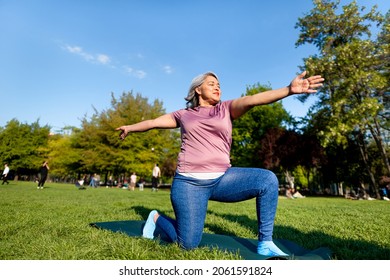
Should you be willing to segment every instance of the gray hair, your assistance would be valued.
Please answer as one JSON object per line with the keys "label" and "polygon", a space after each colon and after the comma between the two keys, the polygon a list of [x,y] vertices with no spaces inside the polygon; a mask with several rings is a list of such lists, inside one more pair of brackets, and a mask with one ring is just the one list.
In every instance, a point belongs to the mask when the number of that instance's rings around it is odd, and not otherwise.
{"label": "gray hair", "polygon": [[216,74],[212,72],[207,72],[205,73],[197,76],[192,80],[188,93],[187,97],[184,99],[187,101],[186,106],[188,108],[194,108],[199,106],[199,97],[196,92],[195,89],[203,84],[205,80],[208,76],[212,76],[219,80]]}

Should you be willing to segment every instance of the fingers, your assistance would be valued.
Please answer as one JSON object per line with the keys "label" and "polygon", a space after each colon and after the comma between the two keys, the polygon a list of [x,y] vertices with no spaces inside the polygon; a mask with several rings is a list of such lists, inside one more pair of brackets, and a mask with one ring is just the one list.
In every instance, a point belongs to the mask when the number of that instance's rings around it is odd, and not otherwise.
{"label": "fingers", "polygon": [[308,81],[311,83],[320,83],[324,81],[324,77],[323,79],[320,75],[315,75],[317,76],[312,76],[308,78]]}
{"label": "fingers", "polygon": [[325,79],[320,76],[322,75],[314,75],[316,76],[312,76],[305,79],[303,83],[306,84],[306,90],[304,89],[303,91],[307,93],[316,93],[318,88],[324,85],[322,83],[324,80]]}
{"label": "fingers", "polygon": [[[310,82],[308,83],[319,83],[324,81],[324,77],[323,79],[321,75],[313,75],[315,76],[311,76],[306,79]],[[299,73],[298,78],[302,79],[306,76],[307,72],[306,70],[304,71],[300,74]]]}
{"label": "fingers", "polygon": [[312,83],[310,85],[309,83],[308,90],[306,92],[310,93],[314,93],[318,91],[316,90],[323,85],[320,83],[315,83],[317,84]]}
{"label": "fingers", "polygon": [[302,73],[297,76],[302,79],[305,77],[306,73],[306,71],[303,71]]}
{"label": "fingers", "polygon": [[127,134],[125,131],[123,131],[119,134],[119,138],[122,140],[124,140],[126,138]]}
{"label": "fingers", "polygon": [[119,135],[119,138],[122,140],[124,140],[126,137],[128,133],[127,131],[126,133],[126,129],[122,126],[115,129],[117,131],[121,131]]}
{"label": "fingers", "polygon": [[321,87],[324,84],[320,83],[311,83],[308,85],[308,89],[305,91],[308,93],[315,93],[317,92],[317,88]]}
{"label": "fingers", "polygon": [[299,79],[306,80],[310,83],[308,84],[315,84],[323,82],[324,80],[321,75],[317,75],[311,76],[305,79],[304,78],[307,73],[308,72],[304,71],[296,77]]}
{"label": "fingers", "polygon": [[324,77],[323,79],[320,75],[314,75],[316,76],[312,76],[308,78],[307,79],[307,80],[309,84],[309,90],[312,89],[316,89],[322,86],[323,85],[322,82],[324,81]]}
{"label": "fingers", "polygon": [[314,89],[315,89],[320,87],[324,84],[318,83],[314,84],[311,84],[310,83],[309,88]]}

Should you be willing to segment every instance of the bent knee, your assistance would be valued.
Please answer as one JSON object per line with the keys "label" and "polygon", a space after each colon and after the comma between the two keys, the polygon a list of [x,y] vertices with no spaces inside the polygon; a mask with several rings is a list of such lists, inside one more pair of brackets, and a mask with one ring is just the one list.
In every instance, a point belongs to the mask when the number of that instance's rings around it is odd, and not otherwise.
{"label": "bent knee", "polygon": [[275,173],[269,170],[259,168],[258,171],[258,177],[259,181],[272,188],[274,187],[278,187],[279,185],[279,181]]}
{"label": "bent knee", "polygon": [[180,244],[183,249],[187,250],[191,250],[197,248],[199,244],[189,243],[182,244],[184,243]]}
{"label": "bent knee", "polygon": [[197,248],[199,245],[201,240],[180,240],[179,243],[182,248],[186,250],[191,250]]}
{"label": "bent knee", "polygon": [[271,171],[270,170],[268,176],[269,184],[274,186],[277,187],[279,186],[279,181],[276,175],[276,174]]}

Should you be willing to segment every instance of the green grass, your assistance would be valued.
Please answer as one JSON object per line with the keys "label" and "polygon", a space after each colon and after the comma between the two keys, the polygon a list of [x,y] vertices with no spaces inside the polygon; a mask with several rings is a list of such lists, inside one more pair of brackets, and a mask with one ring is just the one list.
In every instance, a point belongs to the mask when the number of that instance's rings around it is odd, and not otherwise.
{"label": "green grass", "polygon": [[[147,188],[144,192],[105,188],[78,190],[72,185],[51,183],[47,183],[45,189],[37,191],[36,184],[29,182],[19,182],[11,181],[9,185],[0,186],[0,210],[1,214],[0,237],[0,260],[126,260],[130,259],[147,260],[208,260],[212,259],[225,260],[240,259],[238,255],[214,249],[200,248],[190,251],[182,250],[176,244],[162,245],[157,242],[140,238],[131,238],[123,234],[96,229],[88,225],[93,222],[128,220],[144,220],[152,209],[157,209],[169,216],[173,217],[168,191],[153,193]],[[309,198],[289,200],[280,197],[274,232],[274,238],[288,239],[308,249],[314,249],[320,247],[329,247],[334,254],[333,259],[390,260],[390,203],[386,201],[353,201],[340,198]],[[256,238],[256,227],[255,200],[231,204],[210,202],[205,228],[205,232]]]}

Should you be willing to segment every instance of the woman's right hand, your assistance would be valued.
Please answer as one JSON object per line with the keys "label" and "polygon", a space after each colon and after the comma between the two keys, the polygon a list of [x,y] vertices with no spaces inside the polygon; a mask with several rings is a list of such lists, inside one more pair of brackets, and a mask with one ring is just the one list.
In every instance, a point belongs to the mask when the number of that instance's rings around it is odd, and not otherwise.
{"label": "woman's right hand", "polygon": [[116,131],[120,131],[119,137],[122,141],[123,140],[125,139],[129,132],[128,126],[124,125],[126,126],[123,126],[116,128]]}

